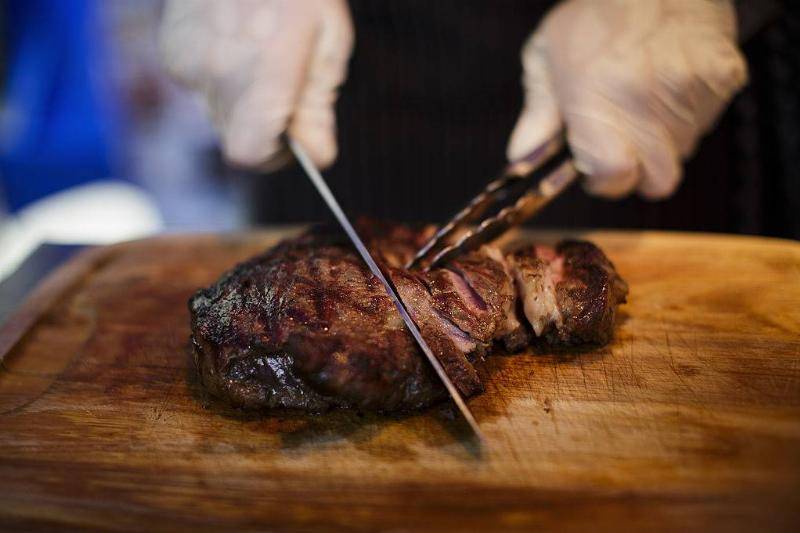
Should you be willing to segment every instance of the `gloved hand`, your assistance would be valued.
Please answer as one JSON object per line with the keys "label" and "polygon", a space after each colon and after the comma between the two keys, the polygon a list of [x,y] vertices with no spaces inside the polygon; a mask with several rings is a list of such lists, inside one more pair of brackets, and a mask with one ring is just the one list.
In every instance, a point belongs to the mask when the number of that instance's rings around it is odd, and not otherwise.
{"label": "gloved hand", "polygon": [[578,169],[587,176],[583,186],[591,193],[616,198],[636,190],[645,198],[658,199],[672,195],[682,178],[682,161],[692,153],[700,136],[707,131],[735,93],[746,83],[748,69],[736,45],[735,13],[729,0],[567,0],[550,12],[526,44],[522,53],[526,102],[509,142],[508,157],[512,161],[525,155],[564,126]]}
{"label": "gloved hand", "polygon": [[347,65],[353,44],[353,27],[345,0],[168,0],[160,28],[162,52],[168,70],[176,77],[205,96],[213,122],[220,133],[224,154],[233,164],[269,169],[280,165],[280,135],[286,130],[305,147],[317,164],[324,167],[332,163],[337,154],[334,106],[338,87],[346,77]]}

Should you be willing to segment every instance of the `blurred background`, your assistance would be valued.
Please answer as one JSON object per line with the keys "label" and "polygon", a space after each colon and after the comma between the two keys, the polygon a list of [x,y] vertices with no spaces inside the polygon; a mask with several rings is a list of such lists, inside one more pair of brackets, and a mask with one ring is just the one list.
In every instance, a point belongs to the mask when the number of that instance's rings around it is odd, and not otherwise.
{"label": "blurred background", "polygon": [[[268,175],[235,171],[225,165],[201,102],[171,81],[160,67],[157,34],[162,2],[158,0],[0,0],[0,280],[42,242],[102,244],[167,231],[230,231],[261,224],[304,222],[326,218],[325,209],[297,169],[290,168]],[[443,221],[483,186],[503,165],[505,145],[521,104],[519,47],[552,2],[500,1],[351,0],[357,44],[338,107],[341,157],[327,175],[348,212],[411,221]],[[795,2],[741,2],[739,23],[748,39],[744,46],[751,72],[751,84],[736,100],[687,166],[684,185],[672,199],[654,204],[634,198],[615,203],[586,196],[578,187],[556,202],[534,224],[543,227],[651,228],[740,233],[800,239],[800,14]],[[432,132],[426,125],[432,120],[447,127]],[[385,135],[363,135],[364,131],[385,131]]]}

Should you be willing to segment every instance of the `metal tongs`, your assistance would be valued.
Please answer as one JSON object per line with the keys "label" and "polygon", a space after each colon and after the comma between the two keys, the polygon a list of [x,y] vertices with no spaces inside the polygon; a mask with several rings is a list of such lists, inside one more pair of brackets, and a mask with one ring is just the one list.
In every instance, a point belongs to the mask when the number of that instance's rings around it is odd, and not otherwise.
{"label": "metal tongs", "polygon": [[[575,182],[579,174],[575,167],[562,131],[556,136],[539,146],[524,158],[508,165],[498,178],[493,181],[443,226],[418,252],[407,268],[422,267],[425,271],[443,264],[463,253],[473,250],[497,238],[511,228],[534,216],[553,199]],[[451,243],[456,232],[474,224],[478,225]],[[492,207],[498,212],[478,223],[479,219]],[[499,208],[505,202],[505,207]]]}

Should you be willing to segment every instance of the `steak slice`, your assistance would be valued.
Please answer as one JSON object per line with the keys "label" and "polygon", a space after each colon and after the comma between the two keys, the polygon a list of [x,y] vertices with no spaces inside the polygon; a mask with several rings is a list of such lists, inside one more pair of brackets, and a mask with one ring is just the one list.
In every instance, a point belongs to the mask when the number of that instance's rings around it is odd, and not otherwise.
{"label": "steak slice", "polygon": [[[239,408],[285,408],[319,412],[336,406],[383,411],[415,411],[447,396],[383,287],[340,233],[318,229],[281,244],[234,268],[211,287],[198,291],[190,300],[192,343],[201,381],[210,392]],[[564,242],[554,249],[529,246],[506,256],[492,246],[464,255],[442,268],[427,272],[409,272],[402,267],[431,232],[430,228],[417,231],[404,226],[372,223],[359,229],[453,383],[465,397],[484,390],[476,366],[498,340],[514,351],[533,341],[567,345],[589,342],[608,342],[612,333],[615,307],[624,300],[627,288],[603,253],[590,243]]]}
{"label": "steak slice", "polygon": [[451,262],[447,267],[461,276],[474,294],[475,300],[482,303],[482,307],[486,312],[484,316],[487,323],[489,336],[487,340],[502,339],[508,344],[510,338],[521,330],[522,326],[517,317],[516,308],[517,296],[513,279],[501,251],[491,246],[484,246],[477,252],[466,254]]}
{"label": "steak slice", "polygon": [[542,246],[532,246],[517,251],[508,257],[522,302],[525,315],[537,337],[542,337],[552,345],[606,344],[612,338],[616,306],[625,302],[628,288],[611,263],[599,248],[589,242],[572,240],[559,243],[555,249]]}
{"label": "steak slice", "polygon": [[477,371],[466,357],[475,352],[478,346],[476,341],[449,319],[447,315],[438,311],[433,297],[427,288],[425,278],[401,269],[389,268],[389,274],[398,294],[431,350],[444,367],[445,371],[463,396],[470,396],[483,390]]}
{"label": "steak slice", "polygon": [[552,343],[560,343],[571,345],[590,343],[597,344],[607,344],[612,338],[615,315],[618,305],[625,303],[628,291],[627,283],[619,276],[613,265],[599,248],[593,244],[585,241],[570,240],[561,242],[556,246],[555,253],[561,260],[550,263],[562,268],[556,286],[558,306],[563,319],[563,325],[547,338]]}
{"label": "steak slice", "polygon": [[557,329],[563,325],[563,318],[559,309],[556,294],[556,286],[560,272],[549,263],[537,257],[535,246],[526,250],[521,250],[509,255],[508,259],[519,291],[525,316],[532,328],[535,336],[540,337],[546,332]]}

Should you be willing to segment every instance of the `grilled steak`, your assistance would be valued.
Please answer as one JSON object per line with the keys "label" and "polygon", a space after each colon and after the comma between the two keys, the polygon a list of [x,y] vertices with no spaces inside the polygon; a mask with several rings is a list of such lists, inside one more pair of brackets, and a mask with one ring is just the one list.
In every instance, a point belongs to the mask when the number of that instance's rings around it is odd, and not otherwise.
{"label": "grilled steak", "polygon": [[[198,291],[190,301],[194,355],[202,383],[210,392],[236,406],[248,408],[289,408],[318,412],[335,406],[386,411],[416,410],[442,399],[446,394],[381,285],[339,233],[317,230],[287,241],[234,268],[211,287]],[[609,342],[616,308],[625,298],[627,287],[603,253],[589,242],[567,241],[553,248],[530,247],[505,255],[491,246],[462,256],[445,267],[424,273],[401,268],[430,234],[430,230],[414,231],[404,226],[373,223],[361,229],[368,245],[397,289],[414,321],[460,392],[468,397],[484,390],[475,367],[499,340],[512,352],[532,342],[566,345]]]}

